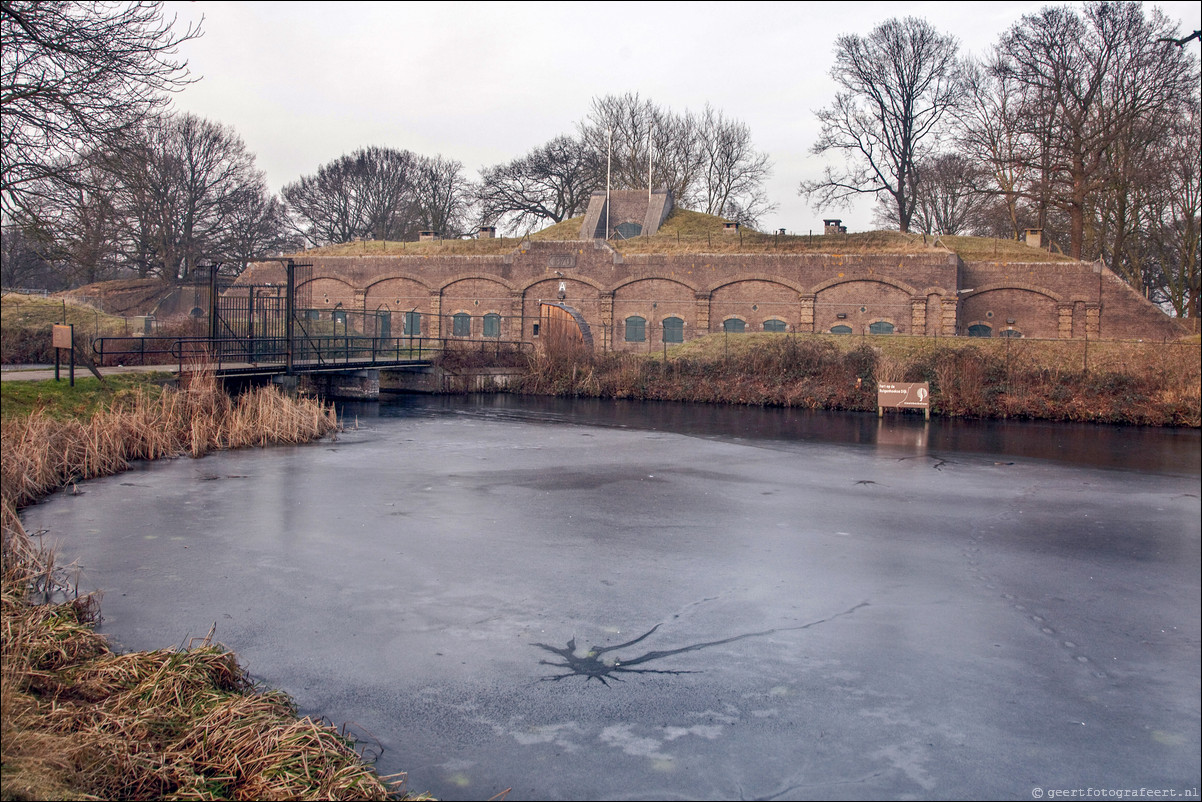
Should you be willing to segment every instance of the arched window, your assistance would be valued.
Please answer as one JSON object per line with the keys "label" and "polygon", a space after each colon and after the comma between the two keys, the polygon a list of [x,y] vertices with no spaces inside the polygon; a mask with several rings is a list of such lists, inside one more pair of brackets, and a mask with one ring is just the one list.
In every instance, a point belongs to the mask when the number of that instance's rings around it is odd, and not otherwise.
{"label": "arched window", "polygon": [[461,312],[453,315],[452,322],[452,336],[461,337],[466,337],[470,336],[470,314]]}
{"label": "arched window", "polygon": [[775,319],[770,319],[763,322],[763,329],[767,332],[777,332],[779,333],[787,331],[787,326],[784,321]]}
{"label": "arched window", "polygon": [[870,324],[869,327],[869,333],[874,335],[885,334],[894,334],[894,326],[892,323],[885,321],[878,321]]}
{"label": "arched window", "polygon": [[664,318],[663,325],[663,342],[668,343],[682,343],[684,340],[684,322],[681,318],[675,317]]}
{"label": "arched window", "polygon": [[849,335],[853,333],[852,327],[841,324],[832,327],[830,331],[832,334]]}
{"label": "arched window", "polygon": [[1004,329],[999,332],[999,337],[1014,338],[1020,338],[1024,336],[1020,331],[1012,328]]}
{"label": "arched window", "polygon": [[731,333],[741,333],[745,332],[746,324],[744,320],[737,318],[731,318],[723,321],[723,331]]}
{"label": "arched window", "polygon": [[646,322],[644,318],[637,316],[633,316],[625,318],[625,342],[641,342],[645,341],[645,334]]}
{"label": "arched window", "polygon": [[483,337],[499,337],[500,333],[501,315],[494,313],[490,313],[483,316]]}
{"label": "arched window", "polygon": [[628,239],[640,236],[642,232],[642,224],[631,222],[623,222],[614,227],[619,239]]}
{"label": "arched window", "polygon": [[414,311],[409,311],[404,314],[403,333],[406,336],[421,336],[421,313]]}
{"label": "arched window", "polygon": [[992,329],[989,325],[983,324],[976,324],[969,326],[967,332],[969,337],[976,337],[987,338],[992,337]]}

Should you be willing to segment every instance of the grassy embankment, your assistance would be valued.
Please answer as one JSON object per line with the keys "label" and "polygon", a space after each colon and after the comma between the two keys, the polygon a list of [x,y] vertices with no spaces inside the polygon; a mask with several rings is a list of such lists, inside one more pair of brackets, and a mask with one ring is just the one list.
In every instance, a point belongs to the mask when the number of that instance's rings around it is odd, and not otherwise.
{"label": "grassy embankment", "polygon": [[844,410],[875,411],[878,381],[930,382],[933,415],[984,418],[1015,418],[1167,426],[1199,427],[1202,407],[1202,374],[1198,339],[1169,343],[942,339],[909,337],[770,334],[714,335],[646,354],[617,353],[593,354],[564,346],[544,348],[531,359],[528,374],[510,387],[519,392],[550,395],[665,400]]}
{"label": "grassy embankment", "polygon": [[[1071,262],[1065,255],[1030,247],[1018,241],[966,236],[933,236],[916,233],[905,234],[895,231],[877,231],[835,235],[819,233],[771,234],[744,228],[735,234],[724,230],[722,218],[677,207],[655,234],[626,240],[612,240],[607,244],[623,254],[650,253],[728,253],[907,254],[926,252],[955,252],[966,261]],[[368,256],[503,255],[520,248],[523,242],[579,240],[582,217],[574,217],[520,238],[454,239],[417,242],[364,241],[325,246],[305,252],[307,256]]]}
{"label": "grassy embankment", "polygon": [[26,534],[16,512],[23,506],[75,481],[119,472],[133,460],[203,454],[214,449],[310,441],[336,429],[333,410],[315,401],[295,401],[268,387],[233,401],[211,377],[196,377],[181,390],[109,382],[103,406],[85,380],[73,390],[50,382],[37,383],[41,399],[30,409],[31,384],[4,382],[0,487],[2,494],[2,729],[0,769],[4,799],[205,799],[390,798],[399,795],[399,779],[378,777],[355,750],[352,742],[327,723],[299,717],[286,694],[256,689],[232,653],[206,639],[187,648],[115,655],[93,630],[98,605],[93,597],[67,598],[53,557]]}
{"label": "grassy embankment", "polygon": [[[90,349],[86,346],[95,336],[124,336],[127,332],[127,324],[124,318],[111,315],[73,301],[13,294],[0,297],[0,362],[11,364],[53,363],[55,356],[50,333],[53,324],[68,323],[75,325],[77,362],[85,365],[84,359],[90,360]],[[64,353],[62,361],[65,365],[69,357]]]}

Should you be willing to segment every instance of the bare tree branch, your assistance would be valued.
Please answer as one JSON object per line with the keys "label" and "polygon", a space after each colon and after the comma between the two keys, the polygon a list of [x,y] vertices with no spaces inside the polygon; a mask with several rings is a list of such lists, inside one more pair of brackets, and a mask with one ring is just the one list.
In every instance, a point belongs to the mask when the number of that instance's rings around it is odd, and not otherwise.
{"label": "bare tree branch", "polygon": [[179,44],[202,35],[199,27],[175,34],[172,21],[164,21],[160,2],[133,2],[129,3],[4,0],[0,5],[0,105],[3,109],[0,169],[0,198],[5,212],[31,211],[45,180],[80,181],[86,179],[70,169],[82,162],[77,157],[102,148],[141,123],[168,102],[168,95],[191,82],[186,63],[175,58]]}

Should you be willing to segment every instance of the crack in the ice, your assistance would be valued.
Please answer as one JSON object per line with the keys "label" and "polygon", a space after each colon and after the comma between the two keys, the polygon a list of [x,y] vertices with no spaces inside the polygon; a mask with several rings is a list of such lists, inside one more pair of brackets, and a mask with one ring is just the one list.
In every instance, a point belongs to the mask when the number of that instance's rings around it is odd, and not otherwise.
{"label": "crack in the ice", "polygon": [[542,659],[539,664],[567,670],[567,673],[545,676],[539,681],[557,681],[575,676],[582,676],[588,681],[595,679],[608,687],[608,680],[625,681],[617,674],[655,674],[676,675],[698,672],[680,669],[636,668],[647,663],[667,657],[756,637],[766,636],[779,632],[804,630],[853,613],[860,608],[868,606],[868,602],[863,602],[842,612],[799,626],[774,628],[691,645],[674,649],[656,650],[628,659],[617,658],[610,662],[603,659],[604,654],[635,645],[647,639],[662,626],[662,622],[636,638],[613,646],[591,648],[582,656],[576,655],[576,641],[575,636],[562,648],[542,643],[532,643],[537,647],[563,658],[563,663]]}

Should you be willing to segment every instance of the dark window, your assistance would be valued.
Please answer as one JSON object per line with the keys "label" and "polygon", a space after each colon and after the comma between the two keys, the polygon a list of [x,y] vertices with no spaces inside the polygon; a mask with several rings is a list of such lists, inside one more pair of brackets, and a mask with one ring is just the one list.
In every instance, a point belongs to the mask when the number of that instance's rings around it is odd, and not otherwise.
{"label": "dark window", "polygon": [[391,338],[391,313],[385,311],[377,312],[377,336],[382,339],[386,339]]}
{"label": "dark window", "polygon": [[415,311],[410,311],[405,313],[404,319],[403,330],[404,335],[409,336],[421,336],[421,314]]}
{"label": "dark window", "polygon": [[617,225],[615,228],[618,238],[623,239],[629,239],[635,237],[640,236],[642,232],[642,228],[641,224],[630,222],[625,222]]}
{"label": "dark window", "polygon": [[670,317],[663,320],[663,342],[668,343],[682,343],[684,340],[684,322],[681,318],[675,317]]}
{"label": "dark window", "polygon": [[990,326],[983,324],[975,324],[968,327],[968,337],[977,337],[988,338],[992,336],[992,329]]}
{"label": "dark window", "polygon": [[466,313],[456,313],[453,317],[452,335],[458,337],[466,337],[470,336],[470,315]]}
{"label": "dark window", "polygon": [[780,320],[771,319],[769,320],[765,320],[763,324],[764,331],[769,332],[787,332],[787,326],[785,322]]}
{"label": "dark window", "polygon": [[532,336],[537,337],[539,336],[540,327],[540,323],[532,323]]}
{"label": "dark window", "polygon": [[1023,336],[1021,332],[1015,329],[1004,329],[999,332],[999,337],[1016,338],[1020,338]]}
{"label": "dark window", "polygon": [[500,337],[500,328],[501,318],[499,314],[493,313],[489,313],[484,316],[483,321],[483,336],[488,337]]}
{"label": "dark window", "polygon": [[335,329],[335,334],[340,326],[344,334],[345,333],[347,322],[347,314],[346,310],[336,309],[332,311],[331,316]]}
{"label": "dark window", "polygon": [[877,321],[869,325],[869,333],[877,335],[882,334],[894,334],[894,324],[884,321]]}
{"label": "dark window", "polygon": [[850,326],[840,324],[832,327],[829,331],[834,334],[849,335],[854,332]]}
{"label": "dark window", "polygon": [[625,318],[625,341],[630,342],[641,342],[645,341],[645,330],[646,322],[644,318],[636,316]]}
{"label": "dark window", "polygon": [[724,321],[723,326],[724,331],[734,333],[744,333],[746,325],[744,320],[736,318],[732,318]]}

